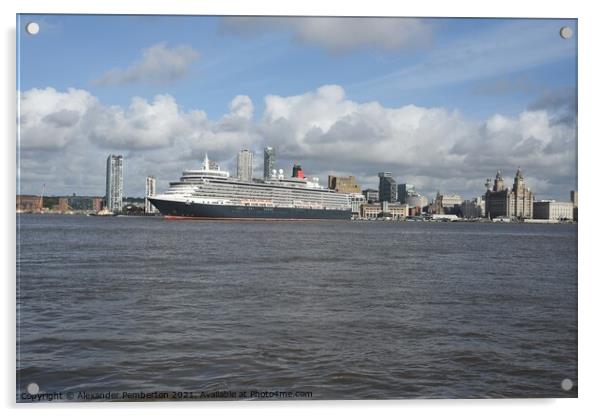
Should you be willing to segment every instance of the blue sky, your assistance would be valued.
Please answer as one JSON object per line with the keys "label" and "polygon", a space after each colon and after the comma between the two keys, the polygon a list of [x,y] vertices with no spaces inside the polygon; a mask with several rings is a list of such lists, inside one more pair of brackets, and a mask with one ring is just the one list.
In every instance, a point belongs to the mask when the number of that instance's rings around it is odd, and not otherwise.
{"label": "blue sky", "polygon": [[[21,128],[21,192],[36,192],[41,177],[35,172],[35,161],[41,158],[54,166],[50,193],[103,194],[102,162],[111,151],[131,156],[133,174],[156,170],[160,187],[173,180],[205,149],[228,167],[240,145],[258,151],[265,145],[280,146],[283,169],[293,160],[299,160],[324,181],[329,172],[355,174],[366,188],[376,184],[376,171],[391,170],[400,182],[417,182],[427,196],[438,189],[471,198],[483,191],[476,185],[502,168],[509,177],[520,163],[537,197],[567,199],[568,192],[576,187],[576,110],[573,104],[576,91],[577,21],[573,20],[461,19],[312,20],[305,18],[240,18],[169,16],[21,15],[18,19],[19,65],[18,89],[30,103],[21,107],[37,117],[21,117],[29,123]],[[171,129],[147,143],[138,125],[157,123],[155,96],[169,96],[176,108]],[[78,117],[73,125],[61,124],[55,134],[63,138],[56,146],[44,142],[44,112],[52,112],[58,106]],[[122,142],[113,138],[108,125],[98,134],[98,124],[115,116],[130,133]],[[365,135],[365,148],[380,149],[387,143],[399,155],[365,156],[355,136]],[[126,175],[126,194],[142,195],[144,180]],[[91,173],[83,173],[76,183],[72,175],[87,165],[100,169],[100,180]],[[71,88],[86,92],[86,106],[76,107]],[[34,37],[25,33],[24,27],[29,20],[40,23],[40,33]],[[173,156],[169,168],[153,169],[160,154]],[[558,30],[564,26],[573,28],[574,37],[562,40]],[[50,105],[35,107],[40,91],[51,88],[44,96]],[[130,108],[135,97],[141,98],[145,108],[138,113]],[[247,98],[238,100],[243,112],[232,111],[232,100],[239,95]],[[439,150],[431,155],[429,149],[411,142],[432,143]],[[300,119],[299,102],[305,103],[301,110],[317,108]],[[81,163],[66,170],[71,155]],[[319,138],[314,138],[311,127],[319,126]],[[311,114],[324,115],[323,121],[312,120]],[[353,151],[336,153],[335,145]],[[205,120],[193,115],[196,110],[204,112]],[[532,155],[520,154],[519,149],[532,149]],[[482,147],[496,151],[483,157]],[[267,105],[266,96],[281,97]],[[318,90],[332,84],[340,90]],[[326,164],[324,152],[335,152]],[[379,110],[369,109],[372,102],[379,104]],[[197,129],[206,129],[205,133],[190,133]],[[526,146],[532,138],[535,148]]]}

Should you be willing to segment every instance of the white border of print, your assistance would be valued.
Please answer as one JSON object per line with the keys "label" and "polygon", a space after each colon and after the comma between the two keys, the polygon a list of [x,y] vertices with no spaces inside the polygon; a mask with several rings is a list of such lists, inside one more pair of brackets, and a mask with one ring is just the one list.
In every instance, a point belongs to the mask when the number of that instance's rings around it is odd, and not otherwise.
{"label": "white border of print", "polygon": [[[0,4],[3,34],[2,52],[2,82],[3,172],[2,227],[5,237],[1,253],[4,261],[3,293],[5,309],[2,322],[2,347],[3,355],[0,392],[3,408],[10,414],[37,414],[41,411],[50,416],[81,415],[82,411],[93,416],[110,412],[116,416],[129,415],[135,410],[150,416],[163,416],[169,408],[182,415],[214,414],[281,415],[331,414],[334,410],[355,415],[376,411],[380,414],[388,414],[465,416],[486,414],[491,417],[525,412],[550,416],[593,414],[593,410],[600,408],[598,403],[600,374],[600,332],[595,323],[601,316],[601,281],[595,264],[599,226],[594,220],[594,212],[601,194],[596,188],[598,161],[601,149],[597,100],[600,96],[599,76],[602,72],[598,42],[602,38],[600,18],[591,2],[546,1],[535,4],[519,0],[488,2],[466,0],[415,2],[305,0],[293,2],[270,0],[222,0],[218,2],[203,1],[127,0],[80,1],[66,0],[6,0]],[[16,116],[15,69],[15,13],[192,14],[233,14],[386,16],[499,17],[547,17],[579,19],[579,131],[580,135],[579,158],[580,203],[579,246],[579,399],[538,400],[456,400],[369,401],[241,402],[125,404],[15,404],[15,224],[14,205],[16,169],[15,165],[15,120]]]}

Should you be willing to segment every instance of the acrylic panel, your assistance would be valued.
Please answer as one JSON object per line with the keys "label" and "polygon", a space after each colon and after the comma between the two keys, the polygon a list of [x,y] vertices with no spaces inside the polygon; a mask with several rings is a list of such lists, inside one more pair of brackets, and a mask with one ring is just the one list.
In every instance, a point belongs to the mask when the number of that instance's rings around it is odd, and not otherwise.
{"label": "acrylic panel", "polygon": [[577,397],[577,36],[577,19],[90,15],[22,14],[17,16],[17,341],[16,402],[407,399],[424,398],[540,398]]}

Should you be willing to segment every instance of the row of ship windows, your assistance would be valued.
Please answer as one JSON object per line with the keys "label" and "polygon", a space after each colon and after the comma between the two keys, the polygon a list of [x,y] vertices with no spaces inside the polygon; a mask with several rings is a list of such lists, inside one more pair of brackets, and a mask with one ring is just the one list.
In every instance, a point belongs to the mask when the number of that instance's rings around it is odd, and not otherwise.
{"label": "row of ship windows", "polygon": [[288,201],[292,199],[297,199],[307,201],[345,205],[349,204],[349,200],[347,196],[341,195],[314,195],[301,192],[297,192],[297,190],[283,191],[280,190],[276,193],[268,191],[253,190],[256,192],[250,193],[249,190],[242,187],[233,187],[225,193],[222,186],[221,188],[204,186],[193,194],[206,197],[225,198],[265,199],[270,199],[274,201]]}
{"label": "row of ship windows", "polygon": [[[276,204],[282,204],[291,203],[297,201],[303,201],[309,203],[314,203],[345,206],[349,205],[345,202],[336,201],[334,202],[325,201],[317,199],[297,198],[299,199],[291,198],[272,198],[268,200]],[[216,194],[206,193],[201,196],[205,198],[225,199],[232,200],[237,199],[244,200],[249,198],[231,195],[228,196]],[[259,200],[257,198],[249,199],[250,201]]]}

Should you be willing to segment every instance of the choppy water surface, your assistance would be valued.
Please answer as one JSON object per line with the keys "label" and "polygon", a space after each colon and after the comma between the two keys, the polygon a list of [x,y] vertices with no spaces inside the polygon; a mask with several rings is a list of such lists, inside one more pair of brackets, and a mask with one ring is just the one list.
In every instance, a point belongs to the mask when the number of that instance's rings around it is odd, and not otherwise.
{"label": "choppy water surface", "polygon": [[[160,218],[110,218],[22,214],[18,219],[17,366],[17,401],[30,382],[37,382],[41,392],[170,391],[212,392],[220,390],[242,390],[311,392],[313,399],[526,397],[573,397],[577,395],[577,225],[353,222],[338,221],[264,222],[223,222],[167,221]],[[561,381],[569,377],[575,384],[570,391],[561,390]]]}

